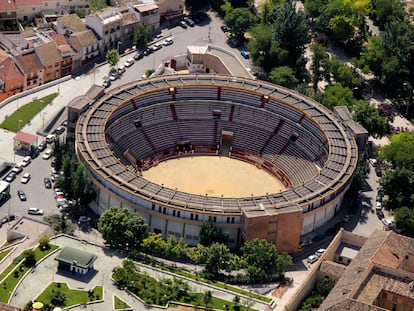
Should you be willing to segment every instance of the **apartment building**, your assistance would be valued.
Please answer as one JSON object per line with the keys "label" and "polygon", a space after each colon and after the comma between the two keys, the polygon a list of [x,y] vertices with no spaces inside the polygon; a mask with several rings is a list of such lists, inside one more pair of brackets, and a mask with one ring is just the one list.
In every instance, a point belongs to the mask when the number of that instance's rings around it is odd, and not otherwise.
{"label": "apartment building", "polygon": [[44,83],[57,79],[61,78],[61,66],[63,60],[54,42],[49,43],[45,44],[35,47],[35,54],[39,59],[44,68]]}
{"label": "apartment building", "polygon": [[35,53],[31,52],[32,53],[23,54],[16,56],[14,60],[16,65],[24,76],[24,90],[30,89],[38,86],[43,84],[43,67]]}
{"label": "apartment building", "polygon": [[14,63],[12,59],[8,56],[0,56],[0,101],[4,99],[9,96],[13,95],[16,93],[23,91],[24,85],[24,76],[20,72]]}

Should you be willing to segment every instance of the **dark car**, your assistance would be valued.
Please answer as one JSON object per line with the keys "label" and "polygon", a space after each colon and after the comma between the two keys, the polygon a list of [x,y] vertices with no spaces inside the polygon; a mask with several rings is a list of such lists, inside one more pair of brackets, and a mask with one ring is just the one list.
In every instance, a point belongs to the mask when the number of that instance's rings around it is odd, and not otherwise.
{"label": "dark car", "polygon": [[44,184],[45,188],[50,189],[51,189],[52,185],[51,181],[49,177],[44,177]]}
{"label": "dark car", "polygon": [[179,22],[179,24],[182,28],[186,29],[188,27],[185,21],[184,22],[183,20]]}
{"label": "dark car", "polygon": [[38,147],[39,151],[42,151],[46,149],[46,143],[43,142],[39,144]]}
{"label": "dark car", "polygon": [[137,60],[135,61],[142,59],[144,56],[144,54],[140,52],[137,52],[134,56],[134,60]]}
{"label": "dark car", "polygon": [[148,47],[144,50],[144,53],[143,51],[144,56],[146,56],[150,55],[153,51],[153,49]]}
{"label": "dark car", "polygon": [[38,157],[40,153],[40,150],[37,148],[36,148],[32,150],[30,156],[33,160],[34,159]]}
{"label": "dark car", "polygon": [[378,217],[380,220],[384,218],[385,217],[383,211],[381,210],[376,210],[376,213]]}
{"label": "dark car", "polygon": [[223,32],[228,32],[229,31],[229,27],[228,29],[227,25],[224,24],[220,27]]}
{"label": "dark car", "polygon": [[12,214],[8,214],[10,215],[7,215],[1,218],[0,221],[2,224],[12,221],[16,219],[16,216]]}
{"label": "dark car", "polygon": [[326,236],[322,233],[320,234],[319,234],[314,237],[313,238],[312,240],[313,242],[317,242],[322,241],[325,237]]}
{"label": "dark car", "polygon": [[18,191],[17,189],[17,194],[20,200],[22,201],[26,201],[27,199],[25,192],[23,190],[19,189]]}
{"label": "dark car", "polygon": [[375,172],[377,176],[378,177],[382,177],[382,173],[381,168],[377,166],[376,168],[375,166]]}
{"label": "dark car", "polygon": [[191,27],[194,27],[195,25],[194,21],[192,19],[188,17],[184,17],[183,20],[185,23]]}
{"label": "dark car", "polygon": [[338,228],[334,227],[332,227],[330,228],[325,231],[325,235],[328,236],[334,235],[338,230]]}

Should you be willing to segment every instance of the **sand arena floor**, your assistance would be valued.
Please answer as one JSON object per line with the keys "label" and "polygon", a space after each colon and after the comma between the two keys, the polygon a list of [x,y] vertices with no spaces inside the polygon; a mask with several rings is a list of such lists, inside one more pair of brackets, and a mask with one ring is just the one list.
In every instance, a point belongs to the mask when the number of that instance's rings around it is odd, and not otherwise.
{"label": "sand arena floor", "polygon": [[276,193],[285,189],[282,183],[264,170],[260,169],[255,166],[242,161],[226,157],[210,156],[193,156],[168,160],[161,163],[147,171],[143,172],[143,177],[150,181],[172,189],[176,188],[180,191],[194,194],[220,197],[222,195],[229,198],[237,198],[255,196],[264,195],[267,193]]}

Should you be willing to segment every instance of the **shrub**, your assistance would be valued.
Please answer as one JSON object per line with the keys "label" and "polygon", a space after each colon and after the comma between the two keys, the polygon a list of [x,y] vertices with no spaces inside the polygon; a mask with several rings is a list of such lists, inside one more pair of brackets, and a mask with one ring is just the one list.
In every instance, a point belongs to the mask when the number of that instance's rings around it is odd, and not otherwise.
{"label": "shrub", "polygon": [[65,304],[66,298],[66,294],[64,292],[60,291],[56,291],[51,294],[51,300],[52,305],[61,306]]}
{"label": "shrub", "polygon": [[48,236],[44,235],[42,235],[39,239],[39,241],[38,239],[39,245],[41,250],[46,250],[50,248],[49,241],[50,243],[50,240]]}

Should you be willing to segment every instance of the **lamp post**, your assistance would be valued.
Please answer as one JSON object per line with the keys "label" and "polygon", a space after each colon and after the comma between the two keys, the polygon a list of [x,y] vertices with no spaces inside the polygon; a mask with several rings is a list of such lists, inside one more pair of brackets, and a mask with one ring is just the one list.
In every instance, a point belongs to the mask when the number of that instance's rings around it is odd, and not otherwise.
{"label": "lamp post", "polygon": [[120,53],[119,47],[121,43],[122,45],[122,42],[118,40],[117,43],[117,51],[119,55]]}
{"label": "lamp post", "polygon": [[44,130],[45,114],[46,116],[47,112],[42,112],[41,116],[42,118],[42,130]]}

